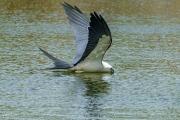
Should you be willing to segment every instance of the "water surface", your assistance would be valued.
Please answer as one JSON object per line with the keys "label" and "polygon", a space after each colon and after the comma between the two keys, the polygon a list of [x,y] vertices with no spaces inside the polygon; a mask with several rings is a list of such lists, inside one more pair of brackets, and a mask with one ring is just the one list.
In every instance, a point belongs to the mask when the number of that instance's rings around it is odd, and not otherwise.
{"label": "water surface", "polygon": [[107,53],[104,59],[114,67],[115,71],[114,75],[106,74],[73,74],[66,72],[49,71],[44,69],[53,66],[53,63],[42,54],[38,48],[40,46],[56,56],[69,62],[71,61],[75,53],[75,47],[73,42],[74,36],[63,10],[60,6],[60,1],[56,0],[43,2],[43,0],[28,2],[28,0],[17,0],[11,1],[5,0],[1,2],[0,17],[0,118],[4,120],[85,120],[179,120],[180,118],[180,38],[180,19],[179,11],[180,5],[178,0],[167,1],[163,0],[155,1],[151,0],[151,2],[139,0],[126,0],[119,1],[115,0],[109,1],[85,1],[80,0],[76,1],[71,0],[70,3],[78,5],[87,15],[94,10],[99,11],[106,19],[111,30],[113,38],[113,42],[112,46]]}

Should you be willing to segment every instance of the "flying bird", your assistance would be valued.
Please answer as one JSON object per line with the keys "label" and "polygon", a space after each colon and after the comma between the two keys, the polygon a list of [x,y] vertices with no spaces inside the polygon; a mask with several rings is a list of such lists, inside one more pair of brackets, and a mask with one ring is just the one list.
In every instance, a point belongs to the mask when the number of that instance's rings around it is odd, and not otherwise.
{"label": "flying bird", "polygon": [[110,47],[112,42],[112,38],[110,30],[106,22],[103,17],[99,14],[95,12],[90,13],[90,18],[87,17],[79,8],[75,6],[71,6],[71,5],[67,3],[63,3],[62,5],[63,5],[65,12],[68,18],[69,22],[73,29],[75,36],[75,42],[77,50],[76,49],[76,54],[71,64],[68,63],[53,56],[46,51],[41,48],[39,48],[47,57],[53,61],[55,66],[54,69],[65,69],[76,72],[105,72],[113,73],[114,71],[111,65],[104,61],[103,62],[103,58],[106,52]]}

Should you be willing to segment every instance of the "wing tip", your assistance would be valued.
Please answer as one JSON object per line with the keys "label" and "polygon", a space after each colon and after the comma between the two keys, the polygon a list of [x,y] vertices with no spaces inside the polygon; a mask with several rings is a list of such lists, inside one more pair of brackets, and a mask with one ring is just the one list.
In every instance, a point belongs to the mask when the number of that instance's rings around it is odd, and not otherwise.
{"label": "wing tip", "polygon": [[66,2],[63,2],[62,5],[66,11],[66,9],[74,10],[80,13],[84,13],[76,6],[73,6]]}
{"label": "wing tip", "polygon": [[64,2],[63,1],[62,6],[67,7],[73,7],[71,5],[66,2]]}
{"label": "wing tip", "polygon": [[107,36],[108,34],[111,38],[111,32],[107,23],[102,15],[97,13],[96,11],[92,12],[90,14],[91,18],[90,16],[91,22],[97,22],[98,21],[102,26],[103,27],[106,34]]}

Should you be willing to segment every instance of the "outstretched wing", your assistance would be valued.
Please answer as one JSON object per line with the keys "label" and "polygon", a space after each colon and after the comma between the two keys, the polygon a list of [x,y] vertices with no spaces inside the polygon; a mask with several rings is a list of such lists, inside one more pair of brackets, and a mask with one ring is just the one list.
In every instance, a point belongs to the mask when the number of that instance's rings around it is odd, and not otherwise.
{"label": "outstretched wing", "polygon": [[76,39],[76,46],[77,48],[76,55],[73,61],[74,66],[83,61],[88,57],[88,59],[95,60],[95,59],[100,61],[101,62],[106,52],[111,45],[112,42],[111,33],[107,24],[102,16],[97,14],[96,12],[89,14],[91,15],[90,20],[84,15],[80,9],[75,6],[74,7],[68,4],[69,3],[64,3],[63,5],[66,13],[68,17],[69,21],[72,26],[73,27]]}
{"label": "outstretched wing", "polygon": [[88,32],[89,23],[89,19],[82,13],[80,9],[75,6],[74,7],[68,4],[69,3],[64,3],[63,6],[65,10],[66,15],[67,14],[70,24],[72,27],[74,31],[75,35],[75,41],[77,50],[76,51],[76,55],[74,59],[73,58],[73,63],[74,65],[81,59],[83,54],[85,51],[88,41],[88,36],[89,30]]}
{"label": "outstretched wing", "polygon": [[88,34],[88,42],[85,50],[81,58],[75,65],[76,65],[81,62],[85,60],[89,61],[87,62],[94,61],[101,63],[106,52],[111,45],[112,41],[111,33],[109,28],[107,24],[102,16],[97,14],[96,12],[89,14],[91,15],[90,20],[90,27],[88,29],[89,33]]}

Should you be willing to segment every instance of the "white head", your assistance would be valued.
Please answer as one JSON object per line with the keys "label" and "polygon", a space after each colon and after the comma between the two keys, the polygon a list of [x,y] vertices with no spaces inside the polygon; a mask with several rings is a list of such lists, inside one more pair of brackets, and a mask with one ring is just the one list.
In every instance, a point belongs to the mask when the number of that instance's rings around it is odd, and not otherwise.
{"label": "white head", "polygon": [[106,62],[102,61],[102,64],[104,68],[104,71],[107,72],[114,73],[114,70],[111,65]]}

